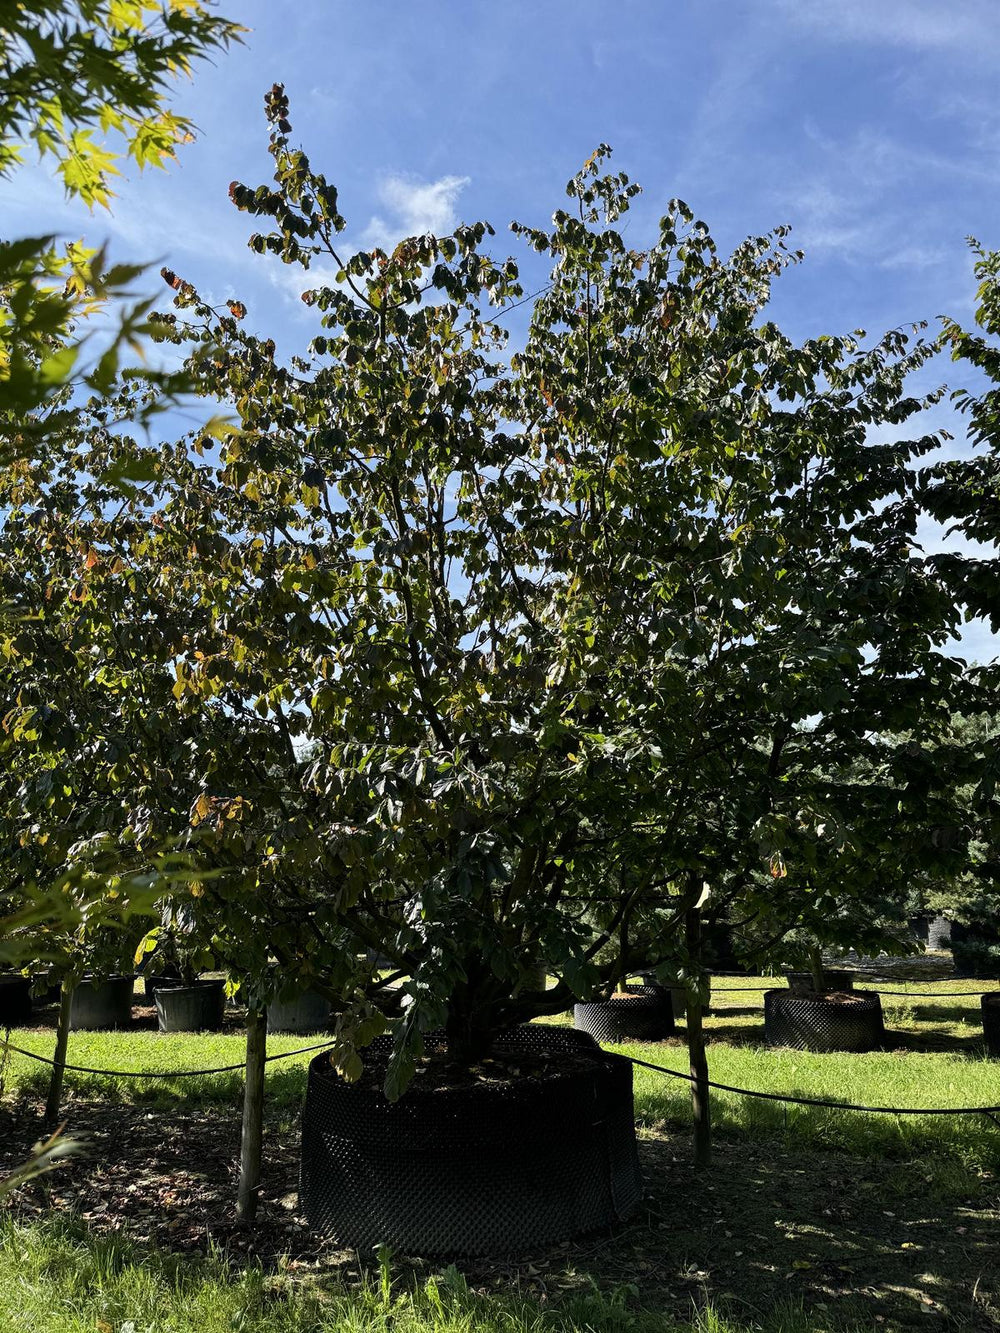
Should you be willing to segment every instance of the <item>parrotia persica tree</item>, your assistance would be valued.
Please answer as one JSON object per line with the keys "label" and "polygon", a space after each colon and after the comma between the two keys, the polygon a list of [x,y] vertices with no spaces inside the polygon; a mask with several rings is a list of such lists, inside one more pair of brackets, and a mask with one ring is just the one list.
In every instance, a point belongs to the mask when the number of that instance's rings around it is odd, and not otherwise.
{"label": "parrotia persica tree", "polygon": [[[398,1033],[389,1091],[403,1087],[422,1032],[442,1025],[457,1060],[477,1059],[498,1030],[595,992],[623,965],[607,944],[656,915],[643,963],[676,953],[676,923],[705,893],[748,894],[762,865],[773,896],[809,892],[782,872],[795,857],[821,857],[824,840],[849,838],[857,810],[910,800],[907,754],[895,750],[886,784],[844,784],[853,758],[892,748],[877,738],[947,711],[959,675],[940,651],[960,612],[915,545],[917,462],[937,437],[869,443],[916,417],[927,401],[906,396],[904,380],[933,350],[895,330],[870,347],[854,336],[790,341],[765,317],[771,282],[791,260],[781,231],[745,242],[726,260],[684,204],[672,202],[649,248],[629,249],[617,224],[638,187],[606,170],[603,146],[572,181],[549,229],[514,225],[517,240],[552,260],[524,345],[508,355],[499,318],[523,296],[516,262],[489,254],[484,223],[403,241],[391,252],[343,253],[337,192],[290,143],[287,99],[277,84],[266,97],[275,180],[256,189],[233,183],[233,203],[266,223],[249,247],[305,268],[319,258],[337,277],[303,297],[318,321],[308,353],[282,362],[271,339],[248,332],[241,301],[214,310],[169,270],[177,311],[163,316],[162,335],[192,350],[219,345],[205,390],[238,415],[239,431],[217,445],[199,435],[149,451],[109,434],[104,462],[136,480],[135,492],[113,517],[78,479],[72,501],[94,535],[59,605],[64,624],[86,621],[108,682],[134,662],[121,707],[169,688],[185,741],[163,767],[192,798],[175,835],[213,870],[197,903],[219,932],[240,940],[247,972],[259,971],[270,952],[324,981],[340,1005],[341,1067],[358,1072],[356,1047],[388,1020]],[[871,894],[876,871],[859,855],[845,896]],[[123,809],[141,747],[119,757]],[[534,988],[539,959],[559,981],[548,993]]]}

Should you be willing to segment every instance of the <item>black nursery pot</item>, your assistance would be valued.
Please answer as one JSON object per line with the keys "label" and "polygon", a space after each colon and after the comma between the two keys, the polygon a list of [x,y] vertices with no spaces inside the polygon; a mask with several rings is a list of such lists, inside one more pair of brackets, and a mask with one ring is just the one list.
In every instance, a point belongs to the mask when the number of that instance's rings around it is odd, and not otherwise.
{"label": "black nursery pot", "polygon": [[32,1004],[30,992],[31,980],[18,974],[0,975],[0,1027],[17,1026],[30,1022],[32,1011]]}
{"label": "black nursery pot", "polygon": [[225,1006],[225,981],[221,979],[203,979],[184,985],[161,983],[151,988],[157,1013],[159,1031],[164,1033],[220,1030],[223,1025]]}
{"label": "black nursery pot", "polygon": [[813,993],[800,995],[785,989],[773,989],[764,993],[764,1035],[767,1046],[784,1046],[816,1052],[866,1052],[879,1048],[884,1042],[884,1024],[880,998],[877,994]]}
{"label": "black nursery pot", "polygon": [[127,1028],[131,1025],[134,982],[133,975],[119,975],[96,980],[88,977],[80,981],[74,989],[71,1002],[70,1023],[71,1030],[110,1030]]}
{"label": "black nursery pot", "polygon": [[[493,1057],[524,1061],[536,1069],[519,1076],[460,1080],[447,1085],[419,1073],[399,1101],[389,1103],[374,1079],[348,1084],[331,1067],[326,1053],[311,1061],[303,1118],[300,1199],[311,1228],[338,1243],[367,1253],[382,1242],[403,1253],[437,1258],[511,1254],[557,1242],[626,1219],[640,1202],[641,1186],[635,1138],[631,1063],[602,1050],[585,1034],[532,1024],[505,1034],[495,1045]],[[365,1061],[384,1066],[390,1050],[389,1038],[380,1038],[365,1050]]]}
{"label": "black nursery pot", "polygon": [[659,1041],[673,1034],[675,1030],[673,1003],[670,992],[662,986],[646,985],[628,985],[626,994],[600,1001],[574,1004],[574,1028],[593,1037],[599,1042],[615,1042],[624,1040]]}
{"label": "black nursery pot", "polygon": [[331,1005],[327,998],[312,991],[283,993],[267,1004],[267,1031],[277,1033],[308,1033],[323,1032],[329,1028]]}
{"label": "black nursery pot", "polygon": [[991,992],[982,995],[981,1000],[982,1023],[987,1054],[993,1057],[1000,1057],[1000,992]]}

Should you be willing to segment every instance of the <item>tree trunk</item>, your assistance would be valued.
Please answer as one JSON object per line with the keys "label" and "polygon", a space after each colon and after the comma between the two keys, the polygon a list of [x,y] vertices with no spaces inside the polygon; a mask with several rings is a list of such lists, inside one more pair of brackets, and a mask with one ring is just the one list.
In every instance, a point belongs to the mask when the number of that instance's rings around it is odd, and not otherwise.
{"label": "tree trunk", "polygon": [[247,1030],[245,1084],[237,1208],[237,1219],[246,1224],[253,1223],[257,1210],[262,1153],[263,1109],[267,1026],[266,1009],[250,1009],[247,1014]]}
{"label": "tree trunk", "polygon": [[59,1118],[67,1050],[73,992],[73,985],[65,978],[61,984],[59,1013],[56,1032],[56,1043],[45,1109],[45,1124],[51,1126],[55,1125]]}
{"label": "tree trunk", "polygon": [[495,1034],[491,1025],[483,1021],[482,1016],[471,1013],[466,1008],[453,1005],[449,1008],[445,1022],[445,1037],[449,1061],[457,1066],[466,1067],[477,1063],[491,1052]]}
{"label": "tree trunk", "polygon": [[[686,991],[686,1025],[690,1072],[693,1080],[691,1084],[694,1138],[695,1167],[707,1167],[711,1161],[711,1124],[709,1076],[703,1029],[701,962],[701,912],[696,906],[685,913],[685,938],[689,964]],[[697,973],[696,979],[689,974],[693,971]]]}
{"label": "tree trunk", "polygon": [[817,993],[823,992],[826,988],[821,946],[815,945],[810,947],[809,955],[814,989]]}

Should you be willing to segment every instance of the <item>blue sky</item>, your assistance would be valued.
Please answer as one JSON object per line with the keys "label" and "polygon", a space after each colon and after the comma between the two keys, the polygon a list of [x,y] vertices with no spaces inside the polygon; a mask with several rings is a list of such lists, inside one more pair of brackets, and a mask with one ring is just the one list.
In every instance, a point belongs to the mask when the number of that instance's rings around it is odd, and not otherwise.
{"label": "blue sky", "polygon": [[[793,337],[865,327],[870,332],[947,313],[970,322],[975,288],[965,236],[1000,247],[1000,8],[995,0],[508,0],[429,0],[420,6],[398,0],[229,0],[222,10],[250,27],[245,46],[200,67],[175,100],[201,131],[173,169],[123,181],[111,218],[66,204],[46,168],[30,166],[2,186],[3,232],[54,231],[111,242],[113,256],[165,262],[216,300],[234,294],[247,302],[250,324],[285,342],[306,336],[309,315],[296,298],[308,280],[246,251],[251,224],[226,199],[230,179],[255,185],[269,178],[261,98],[274,80],[287,85],[295,137],[338,188],[352,241],[371,242],[485,217],[495,224],[497,248],[513,243],[503,232],[510,218],[542,224],[562,201],[564,183],[601,140],[615,148],[614,164],[645,186],[631,216],[629,240],[641,247],[668,198],[679,194],[708,222],[721,246],[786,222],[807,260],[778,283],[773,313]],[[996,652],[992,639],[973,626],[964,651],[981,658]],[[940,360],[924,381],[964,382],[956,367]]]}

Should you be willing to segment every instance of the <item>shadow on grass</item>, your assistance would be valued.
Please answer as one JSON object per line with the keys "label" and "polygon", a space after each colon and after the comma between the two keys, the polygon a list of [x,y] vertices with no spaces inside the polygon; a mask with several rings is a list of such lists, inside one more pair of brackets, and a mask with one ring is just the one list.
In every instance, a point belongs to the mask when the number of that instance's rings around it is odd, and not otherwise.
{"label": "shadow on grass", "polygon": [[[777,1148],[774,1143],[718,1141],[712,1167],[694,1170],[686,1136],[667,1134],[639,1143],[646,1192],[635,1216],[616,1230],[507,1260],[410,1261],[393,1255],[382,1285],[375,1258],[323,1247],[301,1230],[275,1230],[270,1206],[276,1190],[294,1185],[295,1144],[272,1141],[261,1225],[251,1237],[220,1225],[200,1246],[224,1245],[229,1262],[196,1253],[173,1254],[130,1240],[128,1212],[120,1219],[125,1230],[102,1239],[75,1222],[43,1217],[17,1229],[11,1221],[0,1226],[0,1311],[15,1289],[47,1284],[40,1309],[75,1304],[81,1328],[132,1321],[136,1328],[175,1327],[170,1317],[198,1308],[201,1332],[289,1333],[349,1328],[354,1333],[502,1333],[680,1333],[691,1328],[692,1310],[701,1311],[700,1333],[838,1333],[948,1326],[977,1333],[996,1328],[1000,1317],[995,1259],[997,1215],[965,1192],[935,1188],[937,1167],[919,1161],[891,1162],[834,1152]],[[50,1329],[11,1307],[10,1327]],[[162,1246],[185,1246],[185,1237],[167,1231],[153,1238]],[[174,1161],[171,1188],[185,1188]]]}
{"label": "shadow on grass", "polygon": [[[780,1150],[828,1149],[852,1154],[862,1159],[898,1162],[922,1158],[930,1162],[926,1174],[937,1182],[934,1188],[961,1193],[975,1187],[979,1177],[1000,1172],[1000,1127],[985,1114],[903,1115],[849,1110],[850,1098],[824,1095],[838,1106],[818,1107],[717,1092],[711,1093],[712,1123],[719,1140],[757,1145],[770,1144]],[[684,1133],[691,1121],[689,1084],[666,1077],[661,1084],[637,1086],[634,1105],[639,1126],[655,1131],[664,1127]],[[815,1090],[792,1090],[789,1096],[816,1097]],[[892,1104],[891,1094],[887,1094],[886,1104]]]}
{"label": "shadow on grass", "polygon": [[761,1013],[759,1022],[749,1024],[728,1023],[723,1020],[721,1015],[705,1026],[705,1037],[709,1043],[720,1042],[735,1046],[760,1046],[763,1041],[763,1018]]}
{"label": "shadow on grass", "polygon": [[95,1236],[79,1223],[52,1220],[29,1227],[0,1222],[0,1317],[42,1333],[62,1333],[71,1327],[197,1328],[200,1333],[339,1333],[347,1328],[352,1333],[559,1333],[755,1333],[813,1333],[815,1326],[798,1300],[785,1297],[752,1324],[718,1317],[686,1293],[678,1301],[684,1313],[676,1319],[658,1298],[649,1303],[635,1281],[602,1287],[593,1277],[573,1272],[561,1291],[551,1287],[538,1269],[508,1271],[501,1286],[491,1272],[480,1285],[454,1264],[421,1265],[387,1262],[384,1266],[307,1284],[298,1281],[288,1270],[269,1271],[257,1263],[241,1265],[217,1256],[196,1260]]}
{"label": "shadow on grass", "polygon": [[941,1052],[963,1054],[977,1058],[983,1056],[984,1046],[982,1032],[971,1028],[967,1035],[956,1035],[952,1033],[923,1029],[903,1029],[886,1027],[883,1049],[890,1051]]}
{"label": "shadow on grass", "polygon": [[897,1012],[907,1012],[916,1021],[932,1023],[950,1023],[955,1024],[974,1023],[978,1029],[981,1023],[981,1010],[979,1005],[951,1003],[947,1005],[940,1005],[927,1003],[908,1005],[905,1010],[886,1001],[883,1008]]}

